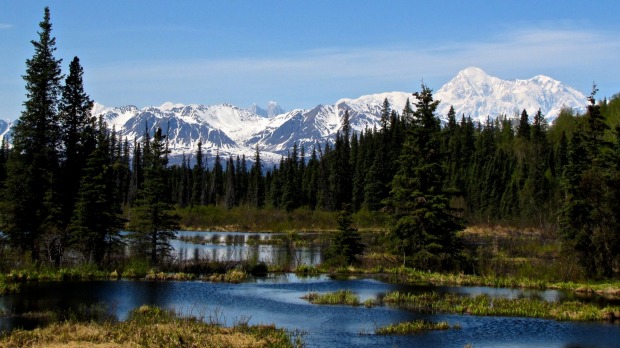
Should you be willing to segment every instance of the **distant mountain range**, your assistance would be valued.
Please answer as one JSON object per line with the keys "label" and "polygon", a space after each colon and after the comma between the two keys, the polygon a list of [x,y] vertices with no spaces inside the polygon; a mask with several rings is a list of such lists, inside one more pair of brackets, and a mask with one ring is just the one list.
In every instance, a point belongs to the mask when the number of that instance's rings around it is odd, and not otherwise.
{"label": "distant mountain range", "polygon": [[[249,161],[253,158],[257,145],[260,150],[262,159],[271,164],[277,163],[296,143],[309,153],[315,144],[324,145],[326,141],[332,141],[341,126],[341,118],[348,109],[352,131],[360,132],[378,125],[383,101],[387,99],[393,109],[400,112],[409,98],[413,106],[415,100],[410,92],[390,92],[363,96],[356,99],[341,99],[333,104],[322,104],[310,109],[296,109],[286,112],[276,103],[271,101],[265,109],[255,105],[247,109],[227,104],[209,106],[196,104],[186,105],[166,103],[158,107],[147,107],[140,109],[134,106],[112,107],[94,104],[93,115],[103,115],[108,124],[130,139],[141,138],[147,125],[151,132],[158,126],[167,131],[172,163],[180,161],[183,154],[193,157],[199,141],[203,143],[203,150],[209,159],[219,153],[222,158],[244,154]],[[564,106],[581,112],[588,101],[582,93],[551,78],[541,75],[525,80],[508,81],[490,76],[478,68],[471,67],[461,71],[451,80],[434,93],[434,98],[441,101],[437,113],[444,121],[451,104],[458,115],[470,116],[474,119],[483,121],[488,117],[506,116],[517,117],[524,108],[532,117],[539,108],[549,121],[553,120]],[[0,134],[5,133],[12,124],[0,121]]]}
{"label": "distant mountain range", "polygon": [[439,115],[446,115],[451,104],[458,115],[464,114],[480,121],[484,121],[487,116],[495,117],[499,115],[513,116],[520,115],[524,108],[528,113],[531,117],[540,109],[550,123],[555,119],[563,107],[567,107],[583,111],[587,102],[584,94],[558,81],[543,75],[539,75],[527,80],[505,80],[487,75],[482,69],[471,67],[461,71],[451,80],[434,93],[434,97],[443,101],[438,109]]}

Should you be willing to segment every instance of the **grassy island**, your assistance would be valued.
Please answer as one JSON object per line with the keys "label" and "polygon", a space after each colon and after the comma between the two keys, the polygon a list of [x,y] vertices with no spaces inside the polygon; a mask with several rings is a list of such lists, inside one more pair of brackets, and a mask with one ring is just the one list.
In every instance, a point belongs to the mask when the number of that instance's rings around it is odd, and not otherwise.
{"label": "grassy island", "polygon": [[[363,303],[367,308],[380,304],[392,305],[406,308],[417,312],[428,313],[449,313],[484,316],[509,316],[552,319],[562,321],[612,321],[620,319],[620,306],[610,306],[600,307],[593,304],[573,301],[556,302],[525,298],[493,298],[487,295],[481,295],[473,297],[461,296],[454,294],[439,294],[434,292],[418,294],[413,294],[394,291],[387,294],[380,299],[369,299]],[[329,305],[346,305],[357,306],[361,304],[359,298],[350,290],[341,290],[322,294],[310,293],[303,298],[314,304]]]}
{"label": "grassy island", "polygon": [[85,322],[66,321],[53,323],[45,327],[32,330],[15,330],[0,339],[0,347],[134,347],[138,346],[159,347],[293,347],[302,345],[299,338],[294,342],[285,330],[279,329],[272,325],[249,325],[245,323],[239,323],[232,327],[223,327],[217,323],[209,323],[194,317],[183,317],[157,307],[143,306],[131,312],[129,319],[123,322],[106,321],[101,323],[91,321]]}

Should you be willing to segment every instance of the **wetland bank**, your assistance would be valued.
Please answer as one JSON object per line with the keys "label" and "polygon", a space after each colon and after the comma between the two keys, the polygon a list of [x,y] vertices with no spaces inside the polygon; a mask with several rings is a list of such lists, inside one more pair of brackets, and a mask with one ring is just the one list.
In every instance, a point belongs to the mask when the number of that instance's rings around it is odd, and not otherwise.
{"label": "wetland bank", "polygon": [[[123,276],[118,280],[39,280],[20,283],[19,292],[0,296],[0,305],[5,311],[0,324],[5,333],[21,326],[27,330],[46,323],[31,313],[54,312],[66,313],[92,306],[100,308],[106,316],[122,323],[130,319],[133,311],[145,304],[176,313],[182,318],[197,317],[208,323],[216,321],[221,327],[234,327],[241,323],[249,325],[273,325],[284,332],[275,335],[288,334],[290,344],[301,343],[309,347],[323,347],[335,344],[340,347],[379,346],[465,347],[468,343],[476,347],[489,347],[512,344],[556,347],[575,346],[613,346],[620,337],[620,326],[606,318],[554,318],[536,314],[529,305],[570,305],[570,311],[580,306],[599,312],[620,306],[620,299],[591,292],[576,292],[572,289],[547,289],[539,287],[460,286],[445,275],[422,272],[426,277],[416,276],[418,271],[402,269],[399,265],[384,265],[381,274],[347,267],[330,269],[321,265],[322,259],[320,240],[315,234],[297,237],[305,241],[301,245],[309,248],[309,240],[318,241],[310,253],[291,253],[282,247],[282,238],[292,238],[286,235],[240,232],[181,232],[180,236],[190,237],[192,243],[180,240],[174,242],[176,253],[202,256],[203,261],[215,254],[221,263],[239,266],[249,262],[266,262],[269,268],[295,270],[295,264],[306,257],[317,261],[316,266],[300,268],[300,273],[276,271],[259,276],[246,275],[241,283],[210,282],[198,275],[192,280],[150,280]],[[502,302],[524,307],[524,312],[485,313],[462,309],[464,305],[455,300],[480,302],[495,303],[497,311]],[[333,301],[327,305],[309,303],[305,298],[311,294],[327,295],[344,291],[355,300],[349,304]],[[430,303],[443,304],[445,308],[431,308],[428,303],[415,308],[399,298],[406,294],[408,298],[431,297]],[[414,330],[413,324],[421,321],[438,325],[441,330]],[[198,248],[197,252],[183,252],[186,247]],[[231,334],[245,328],[232,328]],[[286,265],[271,262],[293,262]]]}

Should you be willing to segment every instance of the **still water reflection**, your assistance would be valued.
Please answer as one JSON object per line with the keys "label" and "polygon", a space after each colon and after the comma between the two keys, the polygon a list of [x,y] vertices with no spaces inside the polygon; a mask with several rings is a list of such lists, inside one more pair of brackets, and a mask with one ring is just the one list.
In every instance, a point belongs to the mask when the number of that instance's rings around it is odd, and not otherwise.
{"label": "still water reflection", "polygon": [[221,232],[202,232],[180,231],[176,234],[180,239],[174,240],[171,244],[175,251],[175,255],[180,261],[199,259],[206,259],[216,261],[231,261],[254,260],[271,264],[282,265],[293,268],[300,264],[315,265],[321,263],[321,247],[313,244],[294,248],[281,241],[283,234],[269,233]]}
{"label": "still water reflection", "polygon": [[[391,307],[377,307],[373,308],[338,306],[320,306],[310,304],[300,298],[309,292],[326,292],[349,288],[363,299],[377,297],[394,290],[409,291],[429,291],[428,287],[419,287],[391,284],[368,278],[339,280],[326,277],[300,278],[291,274],[283,274],[239,284],[212,283],[199,281],[178,282],[120,281],[66,282],[45,282],[25,284],[20,293],[0,297],[0,307],[15,313],[49,309],[59,310],[97,303],[105,303],[110,312],[121,320],[126,318],[129,311],[143,304],[151,304],[195,315],[218,316],[229,325],[240,319],[250,317],[250,324],[274,323],[279,327],[307,332],[305,340],[309,347],[463,347],[469,343],[476,347],[526,346],[537,347],[617,347],[620,342],[620,326],[603,323],[573,323],[536,319],[497,317],[479,317],[463,315],[422,314]],[[452,324],[460,324],[461,329],[410,336],[391,336],[360,335],[360,332],[372,332],[376,326],[416,319],[439,321],[445,320]],[[555,300],[564,296],[556,291],[529,292],[517,294],[514,290],[501,291],[497,289],[477,287],[473,288],[437,288],[433,290],[446,292],[455,291],[465,295],[487,293],[493,296],[533,296]],[[34,323],[3,318],[0,322],[3,331],[17,326],[28,326]]]}

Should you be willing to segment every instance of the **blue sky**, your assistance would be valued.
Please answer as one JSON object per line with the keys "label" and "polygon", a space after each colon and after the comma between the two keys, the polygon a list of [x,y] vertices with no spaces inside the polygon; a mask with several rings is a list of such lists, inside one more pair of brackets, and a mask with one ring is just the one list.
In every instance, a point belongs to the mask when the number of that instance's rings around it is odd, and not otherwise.
{"label": "blue sky", "polygon": [[78,55],[85,70],[85,88],[94,100],[106,106],[135,105],[139,107],[161,104],[165,102],[207,104],[228,103],[242,107],[276,101],[286,109],[309,108],[322,103],[333,103],[339,99],[390,91],[416,91],[422,82],[436,90],[464,68],[474,65],[501,79],[525,79],[541,74],[553,77],[589,95],[593,81],[598,84],[600,98],[620,92],[620,1],[423,1],[337,1],[333,0],[283,1],[258,0],[254,1],[140,1],[18,1],[0,0],[0,120],[19,117],[25,97],[24,83],[25,61],[34,54],[30,40],[36,40],[45,5],[49,6],[58,49],[55,56],[63,59],[63,69],[68,72],[68,63]]}

